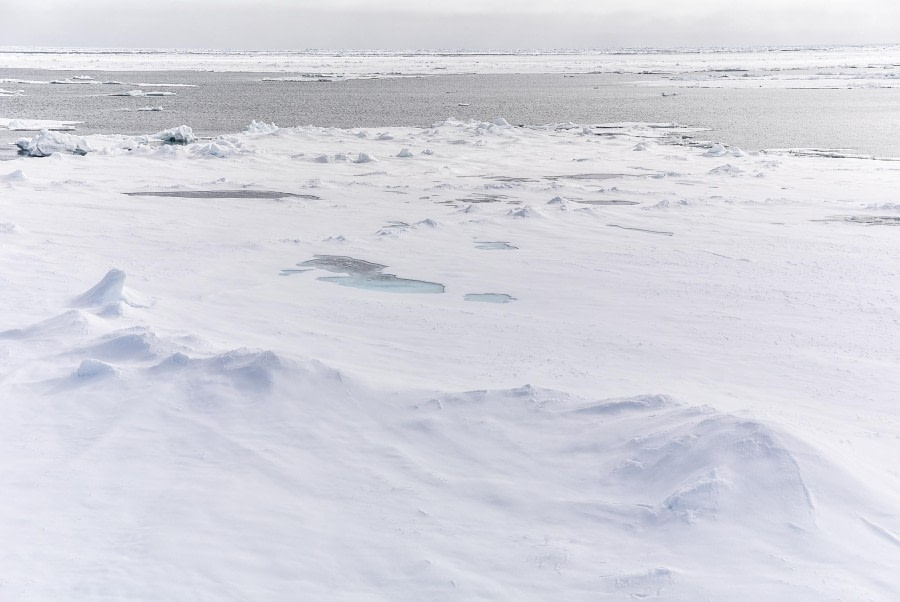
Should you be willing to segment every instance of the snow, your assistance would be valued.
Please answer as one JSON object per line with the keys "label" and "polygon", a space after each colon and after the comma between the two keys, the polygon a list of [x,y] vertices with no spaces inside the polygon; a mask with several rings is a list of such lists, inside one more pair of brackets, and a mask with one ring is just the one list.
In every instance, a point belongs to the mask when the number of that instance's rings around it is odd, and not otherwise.
{"label": "snow", "polygon": [[57,153],[67,153],[79,155],[84,155],[91,151],[90,143],[83,137],[47,130],[41,130],[38,135],[32,138],[22,138],[16,143],[20,151],[34,157],[45,157]]}
{"label": "snow", "polygon": [[[14,600],[549,600],[892,600],[900,590],[900,482],[897,475],[900,305],[896,217],[900,173],[889,161],[739,152],[723,142],[713,149],[682,145],[678,126],[617,124],[614,129],[571,124],[527,128],[448,120],[429,128],[356,129],[256,127],[212,140],[198,140],[187,125],[147,136],[75,136],[44,130],[22,144],[49,159],[15,158],[0,173],[0,401],[0,463],[6,484],[0,503],[2,598]],[[125,195],[134,192],[233,191],[234,198]],[[650,131],[655,144],[634,153]]]}
{"label": "snow", "polygon": [[125,97],[153,97],[174,96],[178,94],[170,91],[146,91],[137,89],[126,92],[114,93],[108,96]]}
{"label": "snow", "polygon": [[[119,71],[211,70],[232,72],[285,74],[258,78],[276,85],[365,78],[386,78],[468,74],[550,73],[557,74],[636,74],[654,76],[650,82],[640,81],[637,85],[660,85],[668,88],[691,87],[895,87],[900,84],[900,45],[789,48],[775,47],[739,48],[625,49],[582,51],[571,50],[507,52],[484,50],[410,51],[348,50],[326,51],[254,51],[147,49],[136,51],[90,48],[30,48],[0,47],[0,68]],[[94,80],[68,79],[73,83],[98,83]],[[161,84],[135,83],[139,87],[161,86]]]}
{"label": "snow", "polygon": [[196,141],[197,137],[193,133],[192,129],[185,125],[159,132],[150,137],[167,143],[180,144],[188,144]]}
{"label": "snow", "polygon": [[264,122],[259,122],[252,120],[250,124],[244,129],[245,133],[252,134],[271,134],[277,132],[279,128],[275,123],[268,124]]}

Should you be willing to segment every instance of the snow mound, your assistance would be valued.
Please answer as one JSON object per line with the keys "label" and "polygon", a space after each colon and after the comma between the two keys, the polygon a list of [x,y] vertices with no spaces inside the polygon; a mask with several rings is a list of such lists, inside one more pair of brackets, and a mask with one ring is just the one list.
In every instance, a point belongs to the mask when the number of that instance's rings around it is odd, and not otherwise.
{"label": "snow mound", "polygon": [[30,180],[25,173],[21,170],[16,170],[8,174],[0,176],[0,181],[9,182],[22,182]]}
{"label": "snow mound", "polygon": [[259,122],[252,120],[250,124],[244,129],[244,133],[249,134],[271,134],[277,132],[280,128],[274,123],[269,124],[264,122]]}
{"label": "snow mound", "polygon": [[501,117],[500,117],[493,119],[493,125],[500,127],[511,127],[511,126],[507,120]]}
{"label": "snow mound", "polygon": [[405,158],[412,157],[414,156],[412,152],[407,148],[403,148],[396,156],[401,158]]}
{"label": "snow mound", "polygon": [[374,156],[364,152],[360,152],[354,162],[355,163],[362,164],[374,162],[379,161]]}
{"label": "snow mound", "polygon": [[166,354],[172,352],[172,345],[161,340],[155,334],[145,327],[133,327],[110,333],[101,337],[85,346],[73,348],[69,353],[112,362],[132,361],[130,362],[155,360]]}
{"label": "snow mound", "polygon": [[686,206],[690,204],[688,200],[680,199],[675,201],[671,201],[667,199],[665,199],[653,205],[642,208],[645,210],[663,210],[668,209],[674,206]]}
{"label": "snow mound", "polygon": [[742,169],[738,167],[728,164],[724,164],[709,171],[709,175],[720,175],[735,176],[740,175],[746,172]]}
{"label": "snow mound", "polygon": [[56,153],[67,153],[79,155],[85,155],[92,150],[87,140],[82,137],[49,130],[42,130],[38,135],[32,138],[23,138],[15,142],[20,151],[33,157],[46,157]]}
{"label": "snow mound", "polygon": [[110,270],[97,284],[87,291],[74,299],[72,304],[77,307],[82,307],[101,308],[124,301],[124,286],[127,274],[123,271],[115,268]]}
{"label": "snow mound", "polygon": [[83,360],[75,371],[75,377],[82,379],[88,379],[114,375],[118,372],[115,367],[102,361],[95,359],[89,358]]}
{"label": "snow mound", "polygon": [[705,152],[704,152],[702,156],[707,157],[720,157],[724,156],[728,154],[728,150],[723,144],[716,143],[710,148]]}
{"label": "snow mound", "polygon": [[516,218],[529,218],[537,216],[537,212],[533,209],[527,206],[525,206],[518,208],[509,210],[506,215]]}
{"label": "snow mound", "polygon": [[92,334],[102,327],[102,319],[81,310],[69,310],[58,316],[21,328],[13,329],[0,332],[0,338],[9,339],[32,339],[38,341],[52,341],[64,336],[74,336]]}
{"label": "snow mound", "polygon": [[635,145],[632,150],[635,151],[647,151],[655,147],[656,145],[655,143],[648,141],[642,141]]}
{"label": "snow mound", "polygon": [[190,153],[195,156],[203,157],[226,158],[233,155],[247,152],[243,147],[242,141],[234,137],[221,136],[210,142],[203,144],[197,144],[189,147]]}
{"label": "snow mound", "polygon": [[18,224],[11,222],[2,222],[0,225],[0,234],[20,234],[26,232]]}
{"label": "snow mound", "polygon": [[197,141],[197,137],[193,133],[192,128],[186,125],[182,125],[175,128],[168,129],[157,133],[150,136],[150,138],[170,144],[189,144]]}

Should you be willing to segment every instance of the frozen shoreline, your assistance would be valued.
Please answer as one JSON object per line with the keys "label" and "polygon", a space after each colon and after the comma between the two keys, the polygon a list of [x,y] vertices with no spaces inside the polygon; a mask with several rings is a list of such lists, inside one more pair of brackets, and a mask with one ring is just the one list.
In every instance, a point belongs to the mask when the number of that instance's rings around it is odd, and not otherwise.
{"label": "frozen shoreline", "polygon": [[[898,592],[900,482],[896,473],[900,284],[898,245],[900,171],[890,162],[751,154],[725,145],[703,148],[670,144],[676,128],[641,125],[514,128],[497,122],[444,122],[432,128],[281,128],[255,122],[243,133],[194,142],[183,127],[145,137],[51,135],[58,148],[47,158],[0,162],[0,275],[0,398],[8,415],[0,430],[0,456],[11,483],[0,505],[4,538],[18,545],[0,556],[5,590],[15,599],[145,597],[149,591],[168,600],[296,597],[351,599],[584,599],[658,596],[663,599],[889,599]],[[471,303],[466,295],[508,295],[507,303]]]}

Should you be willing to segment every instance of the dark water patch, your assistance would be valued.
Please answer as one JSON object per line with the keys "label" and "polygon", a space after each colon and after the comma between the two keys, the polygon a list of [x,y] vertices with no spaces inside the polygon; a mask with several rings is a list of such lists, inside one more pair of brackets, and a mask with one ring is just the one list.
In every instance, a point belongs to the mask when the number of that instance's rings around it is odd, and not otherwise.
{"label": "dark water patch", "polygon": [[561,179],[580,180],[605,180],[628,177],[648,177],[644,174],[624,174],[602,173],[587,173],[583,174],[558,175],[552,176],[544,176],[545,179],[556,181]]}
{"label": "dark water patch", "polygon": [[900,226],[900,216],[865,216],[853,215],[851,216],[836,216],[831,218],[812,220],[818,222],[839,222],[866,225],[877,225]]}
{"label": "dark water patch", "polygon": [[634,201],[618,200],[573,200],[573,202],[584,204],[600,206],[620,206],[638,205],[639,203]]}
{"label": "dark water patch", "polygon": [[507,176],[497,175],[467,175],[460,177],[471,178],[478,178],[501,182],[508,183],[532,183],[540,181],[535,179],[526,177]]}
{"label": "dark water patch", "polygon": [[294,274],[305,273],[313,270],[311,268],[307,268],[305,269],[282,269],[280,273],[281,276],[289,276]]}
{"label": "dark water patch", "polygon": [[319,280],[349,287],[385,292],[400,293],[411,293],[440,294],[446,290],[443,284],[419,280],[400,278],[395,275],[382,272],[387,266],[353,258],[348,256],[322,255],[315,255],[314,259],[296,264],[300,268],[316,268],[331,272],[346,275],[330,277],[320,277]]}
{"label": "dark water patch", "polygon": [[472,293],[464,295],[464,300],[471,302],[494,303],[508,303],[517,299],[510,295],[501,293]]}
{"label": "dark water patch", "polygon": [[521,201],[513,200],[507,200],[511,198],[507,195],[499,194],[475,193],[464,198],[456,199],[456,201],[461,202],[475,204],[486,203],[505,202],[508,204],[521,204]]}
{"label": "dark water patch", "polygon": [[508,242],[504,241],[475,241],[475,245],[477,249],[488,250],[515,250],[519,248],[512,245]]}
{"label": "dark water patch", "polygon": [[310,200],[320,200],[320,197],[314,195],[262,190],[218,190],[214,191],[167,191],[127,192],[122,194],[130,196],[141,196],[196,199],[266,199],[299,198]]}
{"label": "dark water patch", "polygon": [[646,229],[632,227],[628,227],[615,224],[607,224],[608,227],[613,227],[628,230],[637,231],[654,234],[668,236],[672,236],[675,234],[673,232],[661,231],[657,231]]}

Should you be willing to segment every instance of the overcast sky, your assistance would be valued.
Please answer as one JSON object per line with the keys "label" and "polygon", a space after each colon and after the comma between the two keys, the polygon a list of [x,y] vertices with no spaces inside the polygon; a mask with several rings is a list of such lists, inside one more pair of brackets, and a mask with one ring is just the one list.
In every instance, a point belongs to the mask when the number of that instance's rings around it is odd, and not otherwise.
{"label": "overcast sky", "polygon": [[370,48],[400,49],[415,48],[579,48],[900,43],[900,0],[346,0],[0,0],[0,45],[130,47],[231,48],[237,49]]}

